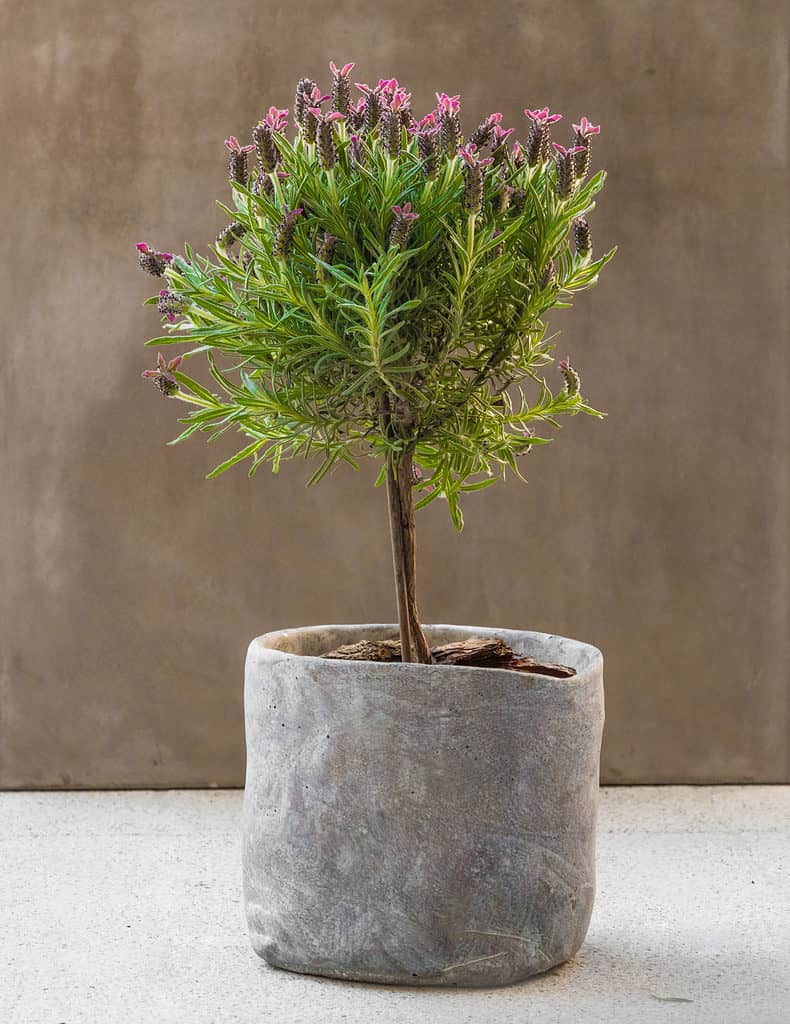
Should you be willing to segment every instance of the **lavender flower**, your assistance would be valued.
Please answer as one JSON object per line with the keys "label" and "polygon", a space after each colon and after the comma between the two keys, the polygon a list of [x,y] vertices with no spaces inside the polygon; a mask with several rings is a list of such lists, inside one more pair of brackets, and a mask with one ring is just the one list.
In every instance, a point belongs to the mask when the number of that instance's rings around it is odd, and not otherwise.
{"label": "lavender flower", "polygon": [[550,154],[550,125],[562,119],[562,115],[549,113],[549,107],[532,110],[526,107],[524,113],[532,122],[525,145],[526,149],[525,155],[527,164],[533,166],[548,161]]}
{"label": "lavender flower", "polygon": [[580,376],[572,365],[567,357],[558,363],[558,368],[564,377],[565,383],[565,388],[569,395],[579,395],[581,387],[581,381]]}
{"label": "lavender flower", "polygon": [[556,185],[557,194],[562,198],[567,198],[573,193],[576,183],[575,176],[574,161],[576,154],[583,151],[583,147],[572,147],[568,149],[557,143],[552,143],[556,153],[556,166],[557,170]]}
{"label": "lavender flower", "polygon": [[572,234],[575,251],[580,257],[586,257],[590,255],[592,248],[591,232],[587,221],[584,217],[575,218],[572,224]]}
{"label": "lavender flower", "polygon": [[502,118],[502,114],[498,112],[491,114],[483,120],[471,134],[468,141],[479,150],[487,146],[492,141],[493,135],[494,125],[500,125]]}
{"label": "lavender flower", "polygon": [[[324,263],[332,264],[335,250],[338,240],[337,236],[324,232],[320,239],[316,248],[316,257]],[[324,280],[326,275],[325,268],[319,265],[316,266],[316,276],[317,280]]]}
{"label": "lavender flower", "polygon": [[512,153],[512,160],[514,167],[518,170],[522,169],[525,165],[526,161],[523,149],[520,143],[516,141],[513,146]]}
{"label": "lavender flower", "polygon": [[492,162],[492,158],[478,159],[475,152],[476,146],[469,144],[459,151],[464,161],[465,183],[464,181],[463,203],[466,210],[473,215],[481,214],[483,205],[483,168]]}
{"label": "lavender flower", "polygon": [[163,395],[170,397],[177,393],[179,389],[178,382],[172,374],[182,362],[183,356],[177,356],[167,362],[160,351],[158,356],[156,369],[142,371],[142,378],[151,379]]}
{"label": "lavender flower", "polygon": [[285,259],[291,252],[293,241],[293,237],[298,216],[303,213],[303,208],[297,208],[289,211],[286,206],[283,216],[275,229],[274,236],[273,255],[278,258]]}
{"label": "lavender flower", "polygon": [[316,84],[313,80],[306,78],[301,78],[297,84],[294,101],[294,118],[296,126],[300,131],[304,132],[305,128],[307,107],[310,102],[309,98],[312,94],[313,90],[317,88]]}
{"label": "lavender flower", "polygon": [[348,119],[350,126],[357,132],[361,131],[365,123],[366,101],[365,96],[359,98],[356,103],[350,102]]}
{"label": "lavender flower", "polygon": [[173,323],[177,321],[177,316],[183,313],[185,301],[183,296],[163,288],[158,294],[157,309],[160,314],[166,318],[168,322]]}
{"label": "lavender flower", "polygon": [[411,131],[416,139],[419,153],[423,161],[422,165],[424,173],[429,180],[436,177],[439,167],[439,153],[437,143],[439,131],[434,113],[429,113],[413,126]]}
{"label": "lavender flower", "polygon": [[348,152],[351,165],[355,167],[360,167],[364,165],[365,157],[365,151],[359,133],[352,133],[349,138],[349,147]]}
{"label": "lavender flower", "polygon": [[350,89],[349,74],[354,67],[354,63],[346,63],[342,68],[338,68],[334,62],[330,62],[330,67],[333,77],[331,101],[333,111],[341,113],[344,117],[348,117],[350,106]]}
{"label": "lavender flower", "polygon": [[337,160],[337,149],[335,141],[333,125],[336,121],[345,119],[342,113],[332,112],[325,114],[317,107],[311,107],[307,109],[315,119],[317,130],[318,156],[322,168],[326,170],[332,170]]}
{"label": "lavender flower", "polygon": [[392,211],[394,215],[389,234],[389,245],[402,249],[405,248],[414,223],[420,215],[412,210],[411,203],[407,202],[403,206],[397,205],[392,205]]}
{"label": "lavender flower", "polygon": [[318,127],[318,120],[313,112],[315,108],[320,108],[321,104],[331,97],[327,94],[322,95],[319,88],[315,86],[306,98],[306,109],[304,115],[303,134],[306,142],[313,144],[316,142]]}
{"label": "lavender flower", "polygon": [[378,86],[373,88],[364,83],[355,83],[356,87],[365,94],[364,119],[363,126],[365,133],[370,134],[376,127],[381,117],[382,110],[381,91],[382,82]]}
{"label": "lavender flower", "polygon": [[510,212],[515,216],[520,216],[524,211],[526,203],[526,189],[515,187],[510,189],[509,208]]}
{"label": "lavender flower", "polygon": [[145,243],[136,243],[136,249],[138,253],[139,264],[142,269],[153,276],[162,277],[166,268],[173,260],[173,254],[166,252],[158,251],[152,248]]}
{"label": "lavender flower", "polygon": [[554,259],[549,259],[544,268],[538,280],[539,287],[542,291],[556,283],[556,265]]}
{"label": "lavender flower", "polygon": [[[258,174],[253,182],[251,191],[256,195],[264,195],[270,198],[274,196],[275,192],[275,187],[271,176],[260,170]],[[287,172],[277,170],[276,176],[279,181],[286,180],[289,176]]]}
{"label": "lavender flower", "polygon": [[274,138],[274,129],[268,116],[252,129],[252,138],[260,166],[263,172],[267,174],[273,173],[281,159],[281,155]]}
{"label": "lavender flower", "polygon": [[242,147],[235,136],[231,136],[225,140],[225,145],[229,151],[229,161],[228,166],[229,178],[234,181],[243,186],[247,184],[248,177],[247,158],[247,154],[255,149],[254,145],[251,145]]}
{"label": "lavender flower", "polygon": [[499,123],[493,124],[491,143],[492,156],[495,166],[499,166],[504,162],[506,154],[506,141],[513,133],[514,129],[503,129]]}
{"label": "lavender flower", "polygon": [[400,155],[402,142],[402,111],[408,108],[411,96],[402,89],[398,88],[389,99],[388,103],[383,107],[381,123],[381,137],[384,148],[390,158],[394,160]]}
{"label": "lavender flower", "polygon": [[460,114],[460,95],[451,97],[445,93],[436,93],[437,101],[437,116],[439,128],[439,134],[441,149],[451,157],[455,157],[459,145],[461,129]]}
{"label": "lavender flower", "polygon": [[576,179],[582,182],[589,172],[590,164],[590,153],[591,149],[590,140],[591,136],[600,134],[601,129],[599,125],[594,125],[583,115],[579,124],[574,124],[575,136],[575,145],[581,147],[585,151],[574,155],[574,168]]}

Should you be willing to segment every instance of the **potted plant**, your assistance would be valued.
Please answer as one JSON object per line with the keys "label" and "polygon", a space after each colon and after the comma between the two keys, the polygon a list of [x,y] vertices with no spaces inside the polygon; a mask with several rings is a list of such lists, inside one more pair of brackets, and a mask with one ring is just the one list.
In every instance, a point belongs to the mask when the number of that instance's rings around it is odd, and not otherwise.
{"label": "potted plant", "polygon": [[[523,143],[491,113],[464,139],[458,97],[439,92],[435,109],[417,119],[406,91],[392,78],[352,89],[349,65],[333,66],[330,95],[306,78],[298,83],[292,113],[272,107],[244,145],[229,137],[230,221],[206,257],[187,247],[181,257],[138,243],[140,266],[167,284],[154,299],[167,330],[148,344],[188,343],[189,350],[144,372],[163,394],[189,405],[178,442],[197,432],[240,432],[245,443],[208,476],[245,462],[251,476],[266,462],[276,472],[283,458],[316,456],[312,485],[340,464],[375,457],[386,491],[397,600],[398,625],[327,625],[269,633],[252,641],[247,657],[245,701],[248,756],[243,849],[245,900],[253,948],[271,964],[292,970],[355,979],[437,985],[480,985],[512,982],[567,960],[583,942],[593,903],[595,814],[603,710],[601,654],[588,644],[530,631],[421,624],[416,597],[415,510],[441,499],[457,529],[462,527],[461,497],[521,468],[522,457],[549,440],[533,430],[554,426],[562,414],[595,413],[582,396],[579,375],[566,358],[550,373],[554,347],[544,319],[550,309],[567,307],[572,293],[592,286],[614,251],[594,260],[587,217],[605,174],[589,176],[591,139],[600,129],[582,117],[566,146],[550,139],[558,114],[527,108]],[[209,387],[184,372],[182,359],[207,359]]]}

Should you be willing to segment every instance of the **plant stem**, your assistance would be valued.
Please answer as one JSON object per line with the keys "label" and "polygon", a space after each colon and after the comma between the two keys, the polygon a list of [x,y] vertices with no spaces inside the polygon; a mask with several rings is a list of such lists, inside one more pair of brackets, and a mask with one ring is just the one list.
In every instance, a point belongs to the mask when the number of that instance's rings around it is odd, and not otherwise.
{"label": "plant stem", "polygon": [[387,489],[394,572],[395,576],[401,644],[401,658],[403,662],[431,663],[432,659],[429,646],[420,622],[416,601],[416,531],[413,492],[413,468],[412,451],[406,450],[395,462],[389,461],[387,467]]}

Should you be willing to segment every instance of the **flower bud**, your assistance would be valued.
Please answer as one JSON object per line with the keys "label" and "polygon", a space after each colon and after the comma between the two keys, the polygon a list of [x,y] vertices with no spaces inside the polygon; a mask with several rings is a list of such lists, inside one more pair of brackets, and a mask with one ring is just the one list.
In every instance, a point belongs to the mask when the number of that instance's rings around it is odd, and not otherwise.
{"label": "flower bud", "polygon": [[159,291],[157,306],[157,311],[171,323],[175,322],[179,314],[183,313],[185,301],[183,296],[165,289]]}
{"label": "flower bud", "polygon": [[339,69],[332,61],[329,66],[333,76],[331,99],[332,110],[340,113],[347,117],[349,113],[350,101],[350,87],[349,74],[355,65],[349,62]]}
{"label": "flower bud", "polygon": [[281,159],[281,155],[274,140],[272,128],[264,122],[260,122],[253,128],[252,137],[258,159],[262,170],[268,174],[273,172]]}
{"label": "flower bud", "polygon": [[303,213],[303,209],[299,208],[292,210],[287,209],[275,229],[274,235],[273,254],[275,257],[284,259],[291,253],[293,242],[293,237],[298,216]]}
{"label": "flower bud", "polygon": [[585,218],[579,217],[574,220],[572,226],[572,235],[575,252],[581,257],[586,257],[590,255],[592,248],[591,234],[588,222]]}
{"label": "flower bud", "polygon": [[560,198],[569,198],[576,187],[576,181],[574,167],[574,160],[581,147],[572,147],[568,149],[556,143],[552,143],[555,150],[556,172],[556,191]]}
{"label": "flower bud", "polygon": [[397,159],[401,152],[402,138],[402,127],[400,111],[386,108],[382,112],[380,127],[382,145],[390,159]]}
{"label": "flower bud", "polygon": [[576,395],[580,393],[581,385],[580,375],[571,364],[569,359],[564,359],[559,362],[558,367],[564,378],[565,382],[565,388],[569,395]]}
{"label": "flower bud", "polygon": [[548,161],[550,154],[550,125],[560,120],[563,116],[558,114],[551,115],[548,107],[538,109],[525,109],[524,113],[532,122],[526,143],[525,159],[528,165],[533,166]]}
{"label": "flower bud", "polygon": [[136,247],[138,254],[139,265],[145,272],[158,277],[162,276],[166,268],[173,260],[173,254],[165,252],[158,251],[152,248],[145,243],[137,243]]}
{"label": "flower bud", "polygon": [[318,123],[318,154],[321,167],[326,170],[332,170],[337,160],[337,150],[334,137],[334,132],[332,122],[322,119]]}
{"label": "flower bud", "polygon": [[[333,263],[334,253],[339,238],[325,231],[319,241],[316,250],[316,255],[318,259],[325,263],[329,264]],[[326,276],[325,270],[322,266],[316,265],[316,280],[324,280]]]}
{"label": "flower bud", "polygon": [[245,225],[240,222],[232,222],[220,231],[215,240],[215,244],[222,249],[229,249],[239,240],[245,235],[248,229]]}
{"label": "flower bud", "polygon": [[438,128],[429,129],[416,131],[415,136],[417,140],[418,151],[423,162],[422,166],[425,174],[429,180],[435,178],[439,169],[439,153],[437,143]]}
{"label": "flower bud", "polygon": [[556,265],[554,259],[549,259],[544,268],[538,280],[539,289],[544,290],[556,284]]}
{"label": "flower bud", "polygon": [[307,108],[310,102],[309,98],[316,86],[315,82],[307,78],[301,78],[297,84],[294,102],[294,119],[298,128],[303,132],[305,128],[306,116]]}
{"label": "flower bud", "polygon": [[388,241],[390,246],[395,246],[400,249],[404,249],[412,230],[414,223],[420,215],[412,211],[411,203],[407,202],[403,206],[397,205],[391,206],[394,216],[390,229]]}
{"label": "flower bud", "polygon": [[575,131],[575,146],[578,150],[574,155],[574,173],[577,181],[583,181],[589,172],[591,151],[590,138],[594,135],[600,134],[601,129],[599,125],[593,125],[586,117],[582,117],[580,123],[572,125]]}
{"label": "flower bud", "polygon": [[456,157],[461,133],[460,110],[459,96],[450,97],[445,93],[437,93],[438,107],[438,118],[440,147],[449,157]]}
{"label": "flower bud", "polygon": [[151,380],[164,396],[170,397],[176,394],[179,389],[178,382],[172,374],[182,362],[183,356],[178,356],[166,363],[161,351],[158,355],[156,369],[143,371],[142,377]]}
{"label": "flower bud", "polygon": [[526,203],[526,191],[521,188],[511,188],[510,192],[509,209],[514,216],[520,216],[524,211]]}

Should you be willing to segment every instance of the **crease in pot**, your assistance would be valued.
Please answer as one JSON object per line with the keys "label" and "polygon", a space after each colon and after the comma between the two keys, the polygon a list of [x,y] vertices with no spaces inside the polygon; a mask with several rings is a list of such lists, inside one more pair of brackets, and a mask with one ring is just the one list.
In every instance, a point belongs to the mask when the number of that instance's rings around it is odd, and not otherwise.
{"label": "crease in pot", "polygon": [[596,648],[565,638],[532,632],[442,625],[425,627],[431,646],[475,636],[500,636],[518,653],[576,668],[574,678],[560,679],[498,669],[322,659],[319,655],[348,642],[398,636],[397,625],[314,626],[270,633],[253,640],[247,655],[245,689],[247,764],[243,833],[244,905],[253,947],[270,965],[294,971],[371,982],[456,986],[509,984],[567,961],[583,943],[592,911],[595,885],[594,856],[600,747],[604,716],[601,654]]}

